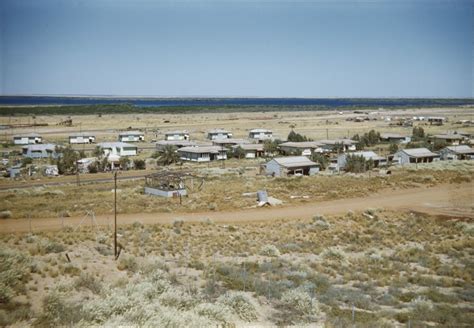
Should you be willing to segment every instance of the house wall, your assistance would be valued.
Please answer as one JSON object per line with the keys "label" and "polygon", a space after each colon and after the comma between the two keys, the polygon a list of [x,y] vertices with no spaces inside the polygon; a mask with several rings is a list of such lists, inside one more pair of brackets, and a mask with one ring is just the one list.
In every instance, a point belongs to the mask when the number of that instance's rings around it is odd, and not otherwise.
{"label": "house wall", "polygon": [[228,133],[208,133],[208,139],[212,140],[221,139],[226,139],[230,137]]}
{"label": "house wall", "polygon": [[118,155],[121,156],[133,156],[137,155],[137,149],[132,147],[123,147],[125,148],[120,148],[119,151]]}
{"label": "house wall", "polygon": [[199,162],[206,162],[210,161],[210,157],[209,153],[197,153],[183,152],[179,152],[180,156],[180,159],[183,160]]}
{"label": "house wall", "polygon": [[165,140],[171,140],[176,141],[187,140],[189,139],[189,135],[179,134],[175,134],[173,135],[165,135]]}
{"label": "house wall", "polygon": [[252,150],[246,150],[245,153],[245,158],[250,159],[256,158],[256,152]]}
{"label": "house wall", "polygon": [[14,137],[13,139],[13,143],[17,145],[22,145],[35,144],[39,144],[42,142],[42,138],[40,137],[30,137],[24,136],[26,137]]}
{"label": "house wall", "polygon": [[144,136],[142,135],[126,135],[122,136],[119,136],[119,141],[124,142],[135,142],[144,141]]}
{"label": "house wall", "polygon": [[274,160],[270,160],[266,165],[266,174],[268,175],[281,176],[283,170],[285,170]]}
{"label": "house wall", "polygon": [[272,137],[272,133],[266,133],[260,132],[262,133],[249,133],[249,137],[253,139],[263,140],[267,139],[271,139]]}
{"label": "house wall", "polygon": [[78,136],[74,137],[70,137],[69,139],[69,143],[72,144],[87,144],[95,142],[95,137],[93,136],[87,136],[85,137],[81,136]]}

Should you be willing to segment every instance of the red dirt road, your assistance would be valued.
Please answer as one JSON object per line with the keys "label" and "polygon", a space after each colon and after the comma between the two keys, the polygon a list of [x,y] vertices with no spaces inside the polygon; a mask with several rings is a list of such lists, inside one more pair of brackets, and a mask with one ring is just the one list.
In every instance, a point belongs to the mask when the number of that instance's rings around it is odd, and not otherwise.
{"label": "red dirt road", "polygon": [[[207,218],[214,222],[229,223],[249,222],[285,219],[310,218],[318,213],[328,215],[345,213],[350,210],[355,211],[362,211],[368,208],[379,208],[404,211],[409,210],[427,213],[431,214],[474,219],[474,184],[469,183],[461,184],[447,184],[430,187],[396,190],[387,190],[371,195],[363,197],[316,202],[311,202],[304,204],[217,212],[210,211],[191,213],[152,213],[118,214],[118,224],[130,224],[136,221],[146,224],[157,223],[169,223],[178,218],[187,221],[202,221]],[[6,219],[0,221],[0,232],[6,233],[15,232],[30,232],[30,219]],[[31,231],[46,231],[62,229],[62,221],[57,218],[40,218],[31,220]],[[86,224],[91,224],[91,220],[84,220],[80,217],[64,218],[64,225],[76,226],[81,223]],[[113,224],[113,214],[96,216],[96,222],[100,225]]]}

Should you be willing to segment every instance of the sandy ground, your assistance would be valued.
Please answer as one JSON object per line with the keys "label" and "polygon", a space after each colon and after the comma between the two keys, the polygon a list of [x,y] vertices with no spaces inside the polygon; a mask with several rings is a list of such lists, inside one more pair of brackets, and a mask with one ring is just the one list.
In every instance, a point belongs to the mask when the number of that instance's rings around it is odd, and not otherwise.
{"label": "sandy ground", "polygon": [[[329,201],[313,202],[302,205],[292,206],[270,207],[218,212],[211,211],[179,214],[171,213],[143,213],[118,215],[118,224],[130,224],[137,221],[145,224],[160,223],[170,223],[177,219],[181,219],[185,221],[202,221],[208,219],[217,223],[226,223],[253,222],[282,219],[310,218],[315,215],[320,214],[328,215],[343,214],[349,211],[362,211],[369,208],[379,208],[404,211],[408,210],[449,217],[460,217],[474,219],[474,184],[470,183],[462,184],[448,184],[428,187],[398,190],[386,190],[369,196]],[[75,227],[81,224],[93,224],[89,218],[72,217],[61,220],[57,218],[29,219],[6,219],[0,221],[0,231],[5,233],[14,232],[19,232],[57,230],[62,228],[63,224]],[[100,225],[108,225],[113,223],[113,215],[96,216],[96,223]]]}

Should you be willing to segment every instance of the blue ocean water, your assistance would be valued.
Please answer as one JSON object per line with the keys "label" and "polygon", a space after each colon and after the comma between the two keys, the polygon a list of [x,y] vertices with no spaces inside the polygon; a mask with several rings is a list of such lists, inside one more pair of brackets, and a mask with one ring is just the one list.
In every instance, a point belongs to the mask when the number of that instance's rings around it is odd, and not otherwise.
{"label": "blue ocean water", "polygon": [[89,105],[112,104],[130,104],[139,107],[172,107],[195,106],[215,107],[230,106],[318,106],[327,108],[350,107],[429,107],[447,105],[453,106],[474,105],[474,99],[457,99],[409,98],[392,99],[382,98],[269,98],[143,98],[83,97],[61,97],[39,96],[0,96],[0,105]]}

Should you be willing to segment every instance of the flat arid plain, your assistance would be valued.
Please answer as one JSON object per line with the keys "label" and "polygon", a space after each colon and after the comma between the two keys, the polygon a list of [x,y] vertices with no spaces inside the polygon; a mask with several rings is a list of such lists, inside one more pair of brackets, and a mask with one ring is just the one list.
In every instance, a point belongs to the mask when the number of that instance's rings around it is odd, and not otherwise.
{"label": "flat arid plain", "polygon": [[[114,185],[111,171],[46,177],[37,174],[0,179],[0,326],[154,326],[159,327],[208,326],[417,327],[470,327],[474,321],[474,206],[474,161],[457,160],[393,166],[356,173],[322,171],[313,176],[272,177],[261,174],[260,166],[271,158],[235,159],[205,163],[180,163],[163,166],[150,159],[156,150],[155,142],[162,140],[166,131],[187,129],[192,141],[204,142],[207,131],[217,128],[229,129],[235,138],[247,138],[250,128],[272,129],[275,139],[286,140],[291,130],[314,140],[348,138],[371,131],[411,135],[414,127],[422,127],[427,136],[456,131],[474,135],[474,108],[443,108],[338,110],[315,111],[272,110],[213,113],[158,114],[45,115],[0,117],[4,157],[15,160],[21,147],[9,144],[13,135],[36,132],[43,137],[43,143],[67,144],[69,135],[80,132],[94,133],[97,142],[116,141],[118,133],[127,129],[145,131],[145,141],[138,144],[138,159],[146,160],[146,169],[119,171],[117,189],[118,259],[114,255]],[[158,197],[144,194],[145,176],[163,170],[193,173],[199,181],[183,199]],[[448,118],[442,126],[431,125],[425,121],[414,121],[412,126],[403,126],[402,122],[415,116]],[[275,206],[257,206],[256,193],[260,189],[279,201]],[[366,148],[384,156],[390,155],[389,143],[378,143]],[[72,146],[90,156],[95,151],[95,144]],[[71,127],[58,123],[72,119]]]}

